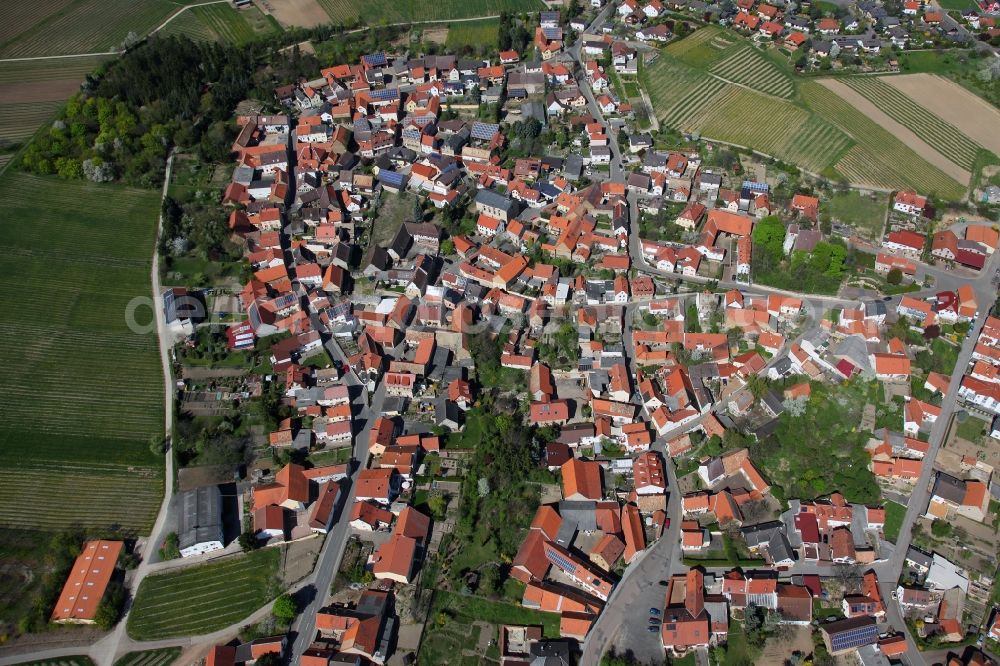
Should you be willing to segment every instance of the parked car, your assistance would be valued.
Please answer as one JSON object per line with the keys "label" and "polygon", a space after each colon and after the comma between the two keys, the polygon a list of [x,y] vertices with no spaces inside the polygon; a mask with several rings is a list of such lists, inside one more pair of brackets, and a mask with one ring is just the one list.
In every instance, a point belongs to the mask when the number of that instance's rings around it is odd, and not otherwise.
{"label": "parked car", "polygon": [[648,627],[648,631],[652,633],[654,632],[658,632],[659,630],[659,626],[657,625],[651,625]]}
{"label": "parked car", "polygon": [[660,617],[661,613],[659,609],[652,606],[649,610],[650,615],[651,615],[655,617]]}

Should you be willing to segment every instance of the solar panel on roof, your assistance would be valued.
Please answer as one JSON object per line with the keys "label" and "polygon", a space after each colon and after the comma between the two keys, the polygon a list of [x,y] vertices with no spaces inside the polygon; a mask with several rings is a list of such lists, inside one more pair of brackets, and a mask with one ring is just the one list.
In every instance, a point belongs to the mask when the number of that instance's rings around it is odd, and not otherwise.
{"label": "solar panel on roof", "polygon": [[371,98],[376,101],[382,101],[394,99],[398,98],[398,90],[394,88],[387,88],[383,89],[375,90],[368,92]]}
{"label": "solar panel on roof", "polygon": [[491,140],[499,131],[499,125],[477,122],[472,125],[471,136],[474,138],[482,140]]}
{"label": "solar panel on roof", "polygon": [[542,29],[544,35],[547,39],[551,40],[562,39],[562,30],[559,28],[547,27]]}
{"label": "solar panel on roof", "polygon": [[370,66],[382,66],[387,64],[387,59],[385,53],[379,53],[363,55],[362,59],[364,63]]}
{"label": "solar panel on roof", "polygon": [[403,175],[392,171],[382,170],[379,174],[379,180],[390,186],[401,186],[403,182]]}

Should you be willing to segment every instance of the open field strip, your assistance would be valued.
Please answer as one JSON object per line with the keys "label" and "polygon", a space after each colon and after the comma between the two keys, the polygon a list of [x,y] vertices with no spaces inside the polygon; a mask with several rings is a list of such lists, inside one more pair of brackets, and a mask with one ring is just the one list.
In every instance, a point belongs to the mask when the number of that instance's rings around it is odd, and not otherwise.
{"label": "open field strip", "polygon": [[914,133],[881,111],[873,104],[838,80],[825,79],[803,85],[803,93],[808,88],[810,92],[809,104],[819,113],[836,124],[908,182],[915,189],[926,191],[929,187],[938,192],[950,191],[960,199],[972,174],[940,154]]}
{"label": "open field strip", "polygon": [[236,44],[242,44],[255,38],[255,33],[253,29],[239,11],[227,5],[212,5],[200,7],[194,7],[187,10],[196,16],[225,42]]}
{"label": "open field strip", "polygon": [[118,48],[129,33],[144,36],[178,8],[176,4],[163,0],[73,0],[51,14],[27,28],[0,45],[0,57],[7,58],[87,53]]}
{"label": "open field strip", "polygon": [[239,621],[267,602],[273,595],[280,553],[275,547],[215,562],[148,577],[140,585],[128,623],[128,635],[138,639],[152,639],[191,634],[202,634],[217,630]]}
{"label": "open field strip", "polygon": [[35,0],[31,2],[5,2],[3,8],[2,21],[0,21],[0,48],[6,42],[40,22],[69,4],[73,0]]}
{"label": "open field strip", "polygon": [[49,119],[62,105],[63,101],[48,101],[46,102],[33,102],[9,104],[0,104],[0,145],[5,141],[18,142],[31,136],[37,130],[40,119]]}
{"label": "open field strip", "polygon": [[680,56],[698,47],[711,41],[722,33],[722,28],[715,25],[709,25],[696,31],[680,40],[670,43],[664,50],[675,57]]}
{"label": "open field strip", "polygon": [[211,42],[220,40],[220,36],[190,9],[182,12],[162,29],[158,34],[167,36],[174,35],[185,35],[193,40]]}
{"label": "open field strip", "polygon": [[733,45],[738,41],[738,37],[728,34],[717,26],[708,26],[697,31],[688,37],[667,46],[664,51],[668,54],[694,67],[706,68],[725,57]]}
{"label": "open field strip", "polygon": [[859,184],[866,184],[872,187],[882,189],[894,189],[899,187],[899,181],[888,172],[883,164],[872,156],[866,149],[859,145],[855,145],[843,155],[836,165],[837,171],[850,181]]}
{"label": "open field strip", "polygon": [[[111,59],[111,56],[84,56],[79,58],[67,59],[58,59],[31,61],[0,62],[0,85],[37,82],[46,82],[68,80],[82,81],[88,74],[96,69],[101,62]],[[0,88],[1,95],[4,88]]]}
{"label": "open field strip", "polygon": [[[156,192],[8,172],[0,181],[0,205],[6,213],[0,236],[5,251],[0,260],[0,307],[18,314],[7,323],[7,343],[0,348],[0,384],[5,399],[0,404],[0,525],[60,528],[73,522],[102,529],[116,524],[140,532],[151,525],[163,491],[162,458],[149,452],[148,439],[162,435],[162,389],[155,334],[135,334],[126,324],[125,311],[132,298],[149,298],[149,265],[159,200]],[[149,321],[149,307],[139,309],[136,320]]]}
{"label": "open field strip", "polygon": [[369,24],[418,22],[487,16],[496,16],[505,11],[517,13],[544,10],[547,6],[540,0],[441,0],[430,4],[413,0],[374,0],[364,3],[359,3],[352,0],[316,0],[334,22],[345,22],[359,18]]}
{"label": "open field strip", "polygon": [[915,100],[928,111],[956,128],[963,134],[995,154],[1000,156],[1000,110],[962,86],[941,76],[926,74],[910,74],[882,77],[883,81]]}
{"label": "open field strip", "polygon": [[833,164],[853,145],[853,141],[841,129],[812,114],[807,121],[793,134],[787,135],[785,142],[775,149],[782,160],[799,165],[809,171],[818,173]]}
{"label": "open field strip", "polygon": [[791,79],[775,65],[749,45],[744,45],[726,58],[711,67],[710,72],[727,80],[747,86],[765,93],[788,99],[794,95],[794,85]]}
{"label": "open field strip", "polygon": [[944,156],[963,168],[970,171],[974,168],[981,146],[965,135],[954,126],[939,118],[906,95],[877,77],[847,77],[840,80],[859,93],[892,118],[914,132],[933,148]]}
{"label": "open field strip", "polygon": [[163,649],[129,653],[120,658],[115,662],[114,666],[168,666],[176,661],[181,652],[181,648],[167,648]]}
{"label": "open field strip", "polygon": [[449,50],[455,52],[460,52],[466,47],[475,47],[485,44],[496,44],[498,36],[499,21],[494,18],[481,21],[473,21],[457,23],[449,27],[446,39],[446,45]]}

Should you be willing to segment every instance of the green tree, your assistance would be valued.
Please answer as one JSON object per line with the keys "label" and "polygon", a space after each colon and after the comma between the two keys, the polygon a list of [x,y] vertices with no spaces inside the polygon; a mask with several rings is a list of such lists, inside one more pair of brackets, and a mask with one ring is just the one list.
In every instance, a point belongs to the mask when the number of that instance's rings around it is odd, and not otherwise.
{"label": "green tree", "polygon": [[447,505],[447,501],[443,494],[439,492],[434,492],[428,497],[427,504],[432,517],[438,521],[443,520],[446,514]]}
{"label": "green tree", "polygon": [[290,594],[286,593],[279,596],[274,602],[272,609],[274,617],[283,622],[288,623],[292,622],[295,618],[298,612],[297,604]]}
{"label": "green tree", "polygon": [[454,243],[451,239],[447,239],[442,241],[440,247],[440,254],[444,256],[449,256],[455,253],[455,248]]}
{"label": "green tree", "polygon": [[897,268],[892,268],[888,273],[886,279],[889,284],[894,285],[898,285],[901,283],[903,276],[901,269]]}
{"label": "green tree", "polygon": [[96,625],[102,630],[107,631],[113,628],[118,621],[125,599],[125,591],[121,583],[114,581],[109,584],[101,601],[98,606],[94,619]]}

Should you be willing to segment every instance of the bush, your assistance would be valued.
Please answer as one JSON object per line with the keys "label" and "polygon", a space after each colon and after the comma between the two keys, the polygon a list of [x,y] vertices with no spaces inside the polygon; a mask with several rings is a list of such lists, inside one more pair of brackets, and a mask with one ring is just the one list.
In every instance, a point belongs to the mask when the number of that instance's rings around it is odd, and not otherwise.
{"label": "bush", "polygon": [[272,608],[272,612],[275,618],[286,623],[292,622],[298,613],[297,605],[294,599],[289,594],[285,593],[278,597],[275,601]]}
{"label": "bush", "polygon": [[163,560],[167,560],[180,558],[179,545],[179,538],[176,532],[172,532],[168,534],[160,548],[160,555]]}
{"label": "bush", "polygon": [[898,285],[902,282],[903,272],[898,268],[892,268],[888,273],[886,280],[891,285]]}
{"label": "bush", "polygon": [[97,626],[101,629],[107,631],[113,628],[118,621],[125,601],[125,591],[123,586],[118,581],[113,581],[108,587],[98,607],[94,618]]}

